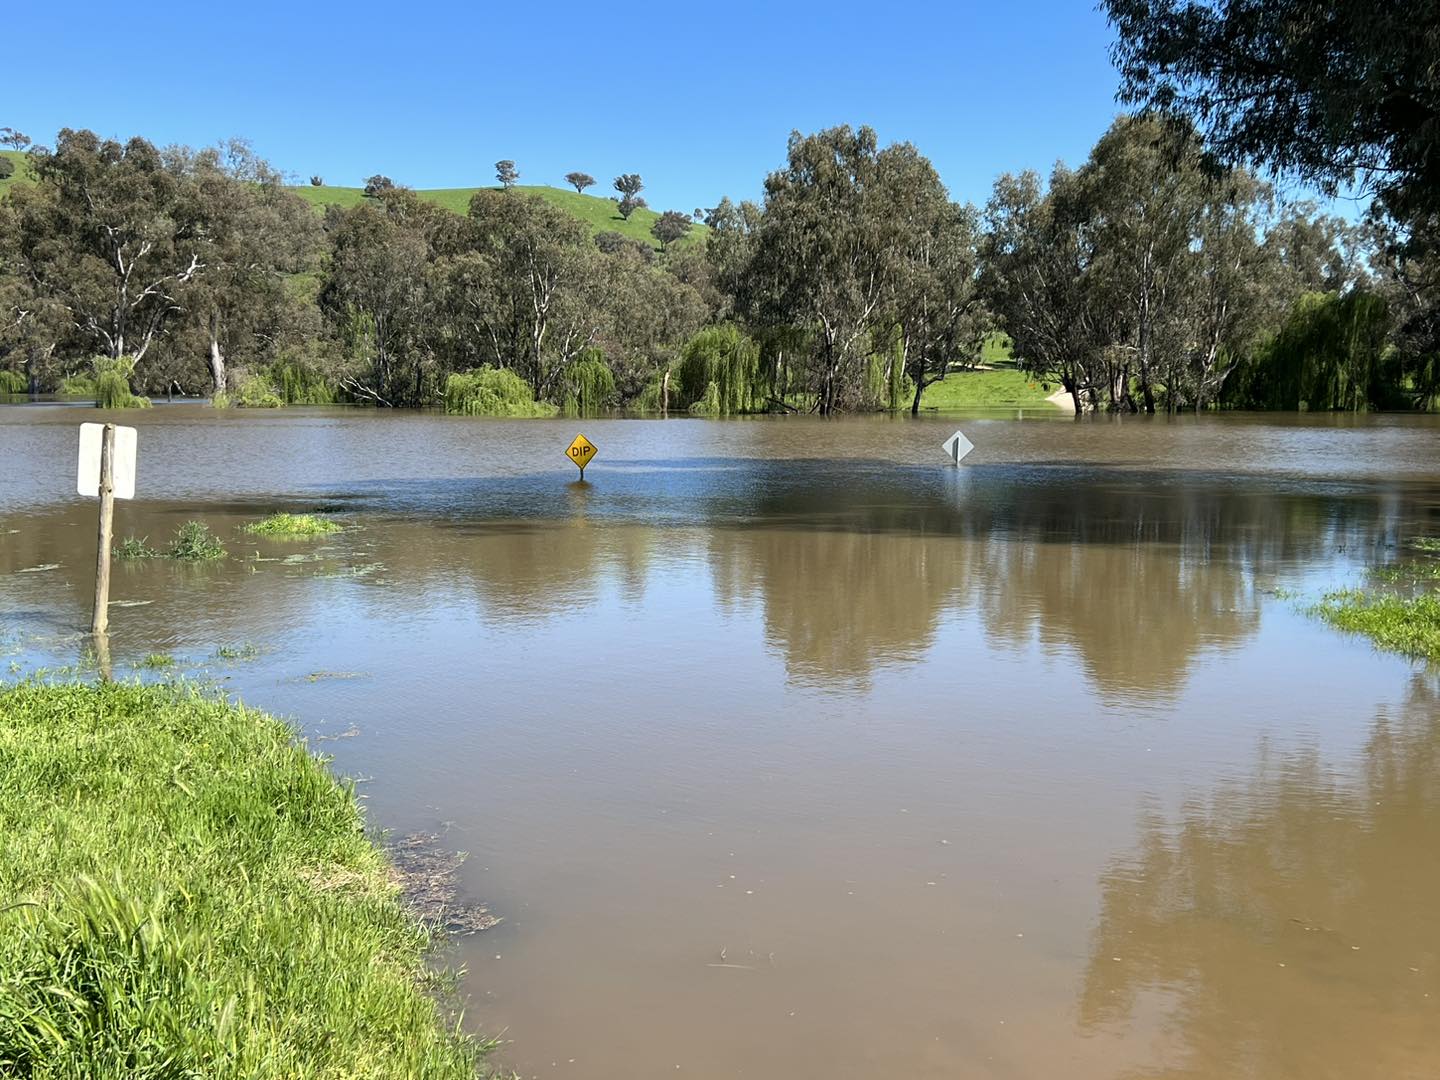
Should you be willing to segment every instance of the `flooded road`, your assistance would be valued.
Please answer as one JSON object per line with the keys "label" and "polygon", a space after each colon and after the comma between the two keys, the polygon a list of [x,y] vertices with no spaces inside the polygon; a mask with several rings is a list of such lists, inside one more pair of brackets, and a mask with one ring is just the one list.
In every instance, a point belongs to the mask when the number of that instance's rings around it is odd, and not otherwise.
{"label": "flooded road", "polygon": [[[958,471],[939,452],[952,420],[492,421],[337,410],[255,415],[177,406],[122,417],[140,428],[139,498],[117,505],[116,531],[161,546],[185,519],[205,520],[231,551],[220,564],[117,563],[111,641],[117,674],[156,674],[154,654],[296,722],[359,786],[376,824],[468,852],[462,886],[505,921],[454,947],[467,971],[468,1023],[508,1040],[501,1059],[526,1076],[643,1077],[1434,1077],[1440,1069],[1440,678],[1307,618],[1303,601],[1399,560],[1414,537],[1440,536],[1440,425],[1434,417],[965,420],[975,451]],[[73,496],[76,429],[95,409],[0,407],[0,672],[74,663],[84,652],[94,554],[94,505]],[[332,512],[346,530],[317,541],[251,538],[239,526],[273,510]],[[578,429],[600,447],[583,486],[562,453]]]}

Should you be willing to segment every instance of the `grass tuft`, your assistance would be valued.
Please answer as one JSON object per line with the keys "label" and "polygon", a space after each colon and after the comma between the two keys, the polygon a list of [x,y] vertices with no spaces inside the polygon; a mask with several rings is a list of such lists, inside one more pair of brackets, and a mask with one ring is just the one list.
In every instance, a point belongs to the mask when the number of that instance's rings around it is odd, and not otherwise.
{"label": "grass tuft", "polygon": [[162,553],[148,546],[148,537],[136,538],[132,536],[126,538],[111,551],[116,559],[125,560],[139,560],[160,557]]}
{"label": "grass tuft", "polygon": [[341,531],[341,526],[333,521],[313,514],[276,513],[260,521],[251,523],[244,526],[245,531],[252,534],[284,538],[300,538],[329,535]]}
{"label": "grass tuft", "polygon": [[1440,661],[1440,593],[1406,597],[1389,593],[1372,593],[1352,589],[1329,594],[1311,609],[1313,614],[1339,629],[1365,636],[1380,648],[1414,657]]}
{"label": "grass tuft", "polygon": [[0,690],[0,990],[0,1075],[23,1077],[247,1077],[256,1080],[409,1077],[455,1080],[473,1077],[486,1045],[453,1029],[425,990],[428,934],[403,905],[385,858],[369,839],[353,793],[294,741],[293,730],[271,717],[179,685],[42,685],[31,682]]}
{"label": "grass tuft", "polygon": [[204,523],[192,520],[185,523],[178,529],[168,554],[172,558],[187,561],[199,561],[216,560],[225,557],[226,550],[218,538],[213,535]]}

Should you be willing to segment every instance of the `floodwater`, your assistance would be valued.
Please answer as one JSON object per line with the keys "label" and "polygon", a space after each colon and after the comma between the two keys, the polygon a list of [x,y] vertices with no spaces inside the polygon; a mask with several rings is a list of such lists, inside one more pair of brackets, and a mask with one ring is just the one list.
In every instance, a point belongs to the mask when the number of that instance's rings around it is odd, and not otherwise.
{"label": "floodwater", "polygon": [[[117,506],[117,532],[162,543],[182,520],[202,518],[227,541],[231,559],[198,567],[161,560],[117,566],[110,646],[118,675],[155,653],[297,723],[360,787],[376,825],[467,851],[462,888],[505,921],[457,944],[473,1027],[504,1034],[503,1060],[526,1076],[758,1078],[1436,1077],[1440,1066],[1440,676],[1307,618],[1305,600],[1408,557],[1412,538],[1440,535],[1440,423],[1405,417],[964,421],[977,450],[956,470],[938,449],[956,420],[503,421],[334,410],[255,415],[176,406],[123,417],[140,428],[139,498]],[[15,675],[82,655],[94,556],[94,504],[73,496],[76,428],[94,409],[0,407],[0,649]],[[286,543],[251,539],[238,526],[268,511],[322,508],[348,526],[338,537]],[[600,447],[583,486],[562,453],[577,429]]]}

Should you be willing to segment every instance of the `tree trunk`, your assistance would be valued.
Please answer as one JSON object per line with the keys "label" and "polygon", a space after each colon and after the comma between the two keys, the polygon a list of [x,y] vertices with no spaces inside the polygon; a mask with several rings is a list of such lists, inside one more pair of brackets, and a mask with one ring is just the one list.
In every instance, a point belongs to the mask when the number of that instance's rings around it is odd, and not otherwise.
{"label": "tree trunk", "polygon": [[225,367],[225,353],[220,352],[220,344],[212,330],[210,334],[210,389],[214,393],[224,393],[229,382]]}
{"label": "tree trunk", "polygon": [[916,387],[914,396],[910,411],[912,416],[918,416],[921,400],[926,384],[923,379],[916,380]]}

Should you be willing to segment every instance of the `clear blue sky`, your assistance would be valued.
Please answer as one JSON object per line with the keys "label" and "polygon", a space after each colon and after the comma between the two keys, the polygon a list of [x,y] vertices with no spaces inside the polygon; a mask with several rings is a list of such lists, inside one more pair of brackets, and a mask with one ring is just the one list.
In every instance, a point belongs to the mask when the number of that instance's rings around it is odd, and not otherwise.
{"label": "clear blue sky", "polygon": [[61,3],[8,4],[6,51],[0,66],[0,121],[48,144],[60,126],[88,127],[103,135],[202,145],[238,134],[280,169],[349,186],[378,171],[413,187],[457,187],[492,182],[494,161],[513,157],[525,183],[563,184],[564,173],[579,168],[607,184],[620,171],[642,173],[651,206],[684,210],[713,205],[721,195],[758,197],[764,176],[783,162],[787,134],[844,123],[872,125],[884,142],[910,140],[933,161],[956,198],[983,202],[997,173],[1031,167],[1045,172],[1058,157],[1077,165],[1117,111],[1108,26],[1089,0],[1014,0],[1008,3],[748,3],[677,5],[614,2],[410,3]]}

